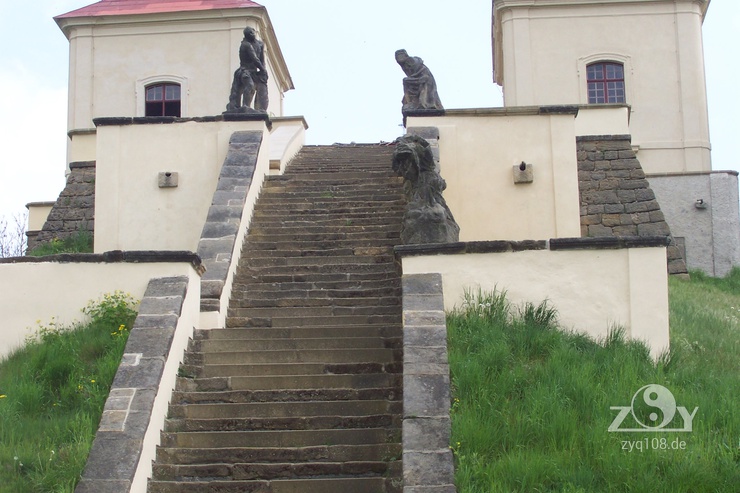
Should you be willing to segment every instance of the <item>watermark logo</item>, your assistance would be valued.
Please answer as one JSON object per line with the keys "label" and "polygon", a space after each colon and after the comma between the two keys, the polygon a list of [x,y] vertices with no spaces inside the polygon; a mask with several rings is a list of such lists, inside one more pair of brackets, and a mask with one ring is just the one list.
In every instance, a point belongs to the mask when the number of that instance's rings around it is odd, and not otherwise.
{"label": "watermark logo", "polygon": [[[673,394],[665,387],[655,384],[650,384],[642,387],[635,393],[629,407],[619,406],[610,407],[610,409],[620,411],[608,428],[608,432],[691,432],[693,419],[698,410],[697,406],[690,414],[685,407],[677,406]],[[679,428],[667,428],[674,420],[677,412],[680,416],[683,426]],[[621,427],[628,415],[632,416],[631,421],[639,427],[627,428]]]}

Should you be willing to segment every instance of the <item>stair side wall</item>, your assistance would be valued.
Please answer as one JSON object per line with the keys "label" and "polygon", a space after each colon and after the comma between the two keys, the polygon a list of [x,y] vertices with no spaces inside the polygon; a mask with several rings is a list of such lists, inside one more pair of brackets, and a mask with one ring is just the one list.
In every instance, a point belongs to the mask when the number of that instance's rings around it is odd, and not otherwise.
{"label": "stair side wall", "polygon": [[578,167],[581,213],[581,236],[589,237],[669,236],[671,241],[667,249],[668,273],[673,274],[687,274],[686,265],[659,204],[631,145],[630,135],[614,135],[612,136],[591,136],[577,137]]}

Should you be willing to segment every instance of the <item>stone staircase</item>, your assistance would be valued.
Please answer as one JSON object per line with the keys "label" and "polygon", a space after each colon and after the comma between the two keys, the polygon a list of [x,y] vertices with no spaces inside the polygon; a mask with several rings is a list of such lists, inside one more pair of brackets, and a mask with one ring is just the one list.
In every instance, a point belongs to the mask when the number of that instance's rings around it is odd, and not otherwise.
{"label": "stone staircase", "polygon": [[149,486],[149,492],[391,493],[401,491],[402,347],[400,273],[391,248],[398,243],[404,207],[402,183],[390,170],[393,145],[305,146],[282,176],[269,177],[259,198],[240,261],[225,329],[196,331],[183,364]]}

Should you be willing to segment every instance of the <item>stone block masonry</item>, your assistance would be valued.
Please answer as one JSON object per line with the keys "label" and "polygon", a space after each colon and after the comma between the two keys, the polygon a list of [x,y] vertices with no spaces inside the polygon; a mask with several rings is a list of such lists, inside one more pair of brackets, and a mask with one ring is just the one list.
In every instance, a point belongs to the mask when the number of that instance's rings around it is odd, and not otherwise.
{"label": "stone block masonry", "polygon": [[95,194],[95,161],[88,162],[78,162],[70,164],[70,173],[67,178],[66,185],[53,207],[41,231],[35,238],[29,237],[28,251],[41,244],[49,242],[56,238],[63,239],[72,236],[80,231],[86,231],[93,235],[94,228]]}
{"label": "stone block masonry", "polygon": [[220,300],[227,278],[247,196],[252,183],[263,133],[256,131],[234,132],[230,140],[228,152],[220,174],[218,183],[199,242],[197,253],[202,258],[206,271],[201,282],[201,311],[218,311],[221,304]]}
{"label": "stone block masonry", "polygon": [[447,354],[447,331],[442,290],[442,276],[438,274],[403,275],[402,281],[403,297],[404,390],[403,395],[403,461],[404,493],[455,493],[453,454],[449,448],[451,431],[450,412],[450,381]]}
{"label": "stone block masonry", "polygon": [[155,405],[155,400],[187,291],[188,280],[185,276],[151,279],[141,302],[139,312],[128,339],[124,355],[113,382],[82,478],[75,491],[79,493],[120,493],[129,492],[137,469],[145,437]]}
{"label": "stone block masonry", "polygon": [[577,138],[577,150],[581,214],[581,231],[583,237],[663,236],[671,238],[667,250],[668,270],[669,274],[680,275],[687,274],[686,264],[672,235],[659,204],[631,145],[631,137],[627,135],[615,135],[611,136],[585,136]]}

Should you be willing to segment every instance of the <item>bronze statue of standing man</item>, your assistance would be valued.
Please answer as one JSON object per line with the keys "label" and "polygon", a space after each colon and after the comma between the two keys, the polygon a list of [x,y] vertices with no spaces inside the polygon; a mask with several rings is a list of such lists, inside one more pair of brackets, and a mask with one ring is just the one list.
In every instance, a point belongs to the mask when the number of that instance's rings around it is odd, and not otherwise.
{"label": "bronze statue of standing man", "polygon": [[265,67],[264,48],[264,43],[256,38],[256,33],[254,29],[247,26],[244,30],[244,38],[240,45],[239,51],[240,67],[235,71],[227,111],[232,112],[246,112],[252,110],[250,106],[254,98],[253,110],[265,112],[269,102],[267,86],[268,75]]}

